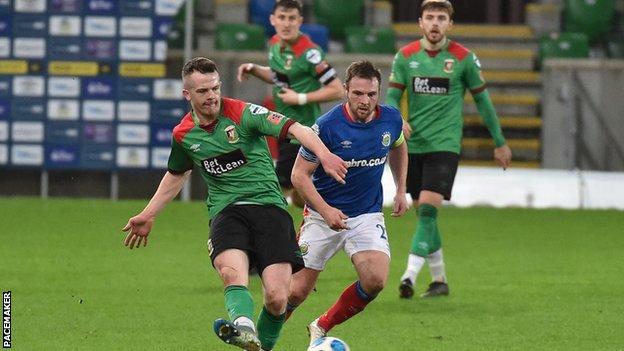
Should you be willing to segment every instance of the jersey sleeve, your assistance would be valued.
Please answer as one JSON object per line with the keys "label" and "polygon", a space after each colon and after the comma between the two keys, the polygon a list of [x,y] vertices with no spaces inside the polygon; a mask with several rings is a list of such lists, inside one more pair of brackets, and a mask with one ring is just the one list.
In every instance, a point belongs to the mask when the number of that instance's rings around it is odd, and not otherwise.
{"label": "jersey sleeve", "polygon": [[259,105],[249,104],[243,113],[243,117],[241,121],[241,126],[253,132],[257,132],[263,135],[273,136],[281,140],[285,139],[288,133],[289,128],[295,121],[279,113],[267,109]]}
{"label": "jersey sleeve", "polygon": [[314,47],[310,49],[305,52],[305,57],[306,61],[309,65],[310,69],[310,74],[316,78],[323,86],[327,85],[333,81],[337,77],[337,73],[335,69],[328,63],[326,59],[326,55],[322,49]]}
{"label": "jersey sleeve", "polygon": [[485,81],[482,74],[481,69],[481,65],[479,60],[475,54],[471,52],[466,59],[466,66],[464,72],[464,81],[468,89],[472,91],[478,90],[485,86]]}
{"label": "jersey sleeve", "polygon": [[397,88],[403,90],[408,84],[408,78],[405,69],[406,62],[404,57],[401,51],[398,51],[395,56],[392,64],[391,73],[389,79],[389,83],[390,87]]}
{"label": "jersey sleeve", "polygon": [[[299,151],[299,155],[300,155],[306,160],[313,163],[320,163],[319,159],[318,158],[312,151],[307,148],[303,146],[301,146]],[[324,135],[321,131],[321,127],[319,126],[318,121],[311,128],[319,137],[323,143],[327,146],[329,145],[328,142],[326,135],[324,137]]]}
{"label": "jersey sleeve", "polygon": [[193,162],[191,158],[189,158],[182,146],[172,137],[171,150],[168,161],[168,171],[173,174],[180,174],[184,173],[189,170],[193,168]]}

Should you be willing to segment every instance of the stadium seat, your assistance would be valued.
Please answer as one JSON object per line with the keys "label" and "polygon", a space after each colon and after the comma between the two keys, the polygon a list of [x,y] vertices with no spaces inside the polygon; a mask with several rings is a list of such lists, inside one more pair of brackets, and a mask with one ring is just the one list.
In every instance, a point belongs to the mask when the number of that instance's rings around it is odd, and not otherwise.
{"label": "stadium seat", "polygon": [[581,58],[588,57],[589,53],[589,44],[587,35],[580,33],[556,33],[541,38],[539,45],[539,51],[540,63],[547,58]]}
{"label": "stadium seat", "polygon": [[270,37],[274,35],[275,31],[273,27],[270,22],[269,18],[272,13],[272,10],[276,0],[249,0],[249,14],[251,23],[259,25],[263,27],[267,36]]}
{"label": "stadium seat", "polygon": [[564,5],[564,31],[569,32],[586,33],[591,44],[595,42],[612,29],[615,11],[614,0],[565,0]]}
{"label": "stadium seat", "polygon": [[261,51],[265,49],[265,45],[266,39],[264,34],[264,30],[261,26],[253,24],[244,24],[222,23],[217,25],[215,44],[215,49],[221,50],[244,51]]}
{"label": "stadium seat", "polygon": [[313,6],[313,12],[317,22],[328,27],[330,32],[330,36],[334,39],[340,40],[344,39],[345,32],[345,28],[352,26],[361,25],[363,21],[364,11],[364,0],[315,0]]}
{"label": "stadium seat", "polygon": [[322,48],[326,52],[328,51],[329,37],[329,30],[326,26],[318,24],[305,23],[300,27],[301,32],[307,34],[312,40],[314,42]]}
{"label": "stadium seat", "polygon": [[607,52],[609,57],[612,58],[624,59],[624,39],[622,38],[611,38],[607,43]]}
{"label": "stadium seat", "polygon": [[390,28],[373,28],[365,26],[353,26],[345,29],[345,52],[350,53],[367,53],[390,54],[394,54],[396,51],[395,42],[396,44],[396,37],[394,31]]}

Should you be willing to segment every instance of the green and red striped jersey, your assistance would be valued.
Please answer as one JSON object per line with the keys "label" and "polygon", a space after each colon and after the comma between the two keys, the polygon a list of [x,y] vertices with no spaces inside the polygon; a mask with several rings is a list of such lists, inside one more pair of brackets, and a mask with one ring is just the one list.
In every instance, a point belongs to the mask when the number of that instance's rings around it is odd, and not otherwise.
{"label": "green and red striped jersey", "polygon": [[475,54],[456,42],[448,40],[446,45],[438,51],[433,52],[427,51],[419,39],[407,45],[398,51],[394,58],[389,84],[392,87],[407,91],[408,109],[409,113],[408,121],[413,130],[408,142],[408,149],[410,153],[418,153],[446,151],[460,154],[463,123],[463,113],[464,96],[467,88],[475,94],[485,89],[485,82],[482,75],[479,61]]}
{"label": "green and red striped jersey", "polygon": [[292,89],[298,93],[306,93],[318,90],[322,85],[326,85],[336,78],[336,71],[326,60],[324,51],[306,35],[300,34],[295,43],[291,45],[283,41],[275,34],[269,42],[269,66],[272,72],[274,84],[273,89],[273,95],[277,111],[307,126],[312,126],[320,114],[320,105],[316,103],[310,103],[303,105],[286,105],[277,94],[283,87]]}
{"label": "green and red striped jersey", "polygon": [[186,114],[173,131],[171,151],[168,162],[169,173],[179,174],[197,166],[208,189],[207,204],[211,219],[229,204],[244,203],[275,205],[285,209],[287,204],[281,192],[265,137],[269,135],[282,139],[286,137],[289,128],[294,121],[260,106],[229,98],[221,98],[221,111],[217,119],[209,125],[200,127],[199,121],[192,111]]}

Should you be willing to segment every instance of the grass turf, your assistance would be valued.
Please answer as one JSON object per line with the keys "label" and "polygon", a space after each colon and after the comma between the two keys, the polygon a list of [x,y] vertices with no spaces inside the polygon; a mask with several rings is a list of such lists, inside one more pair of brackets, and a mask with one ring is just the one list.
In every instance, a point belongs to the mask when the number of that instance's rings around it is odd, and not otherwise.
{"label": "grass turf", "polygon": [[[344,339],[354,351],[375,350],[529,350],[615,350],[624,348],[624,306],[623,213],[615,211],[572,211],[476,208],[470,209],[444,208],[439,217],[451,294],[448,298],[398,300],[397,285],[403,270],[415,222],[414,211],[399,219],[386,217],[393,257],[387,288],[363,313],[332,330],[331,335]],[[123,201],[4,198],[0,200],[0,240],[2,249],[1,290],[12,290],[12,342],[15,350],[236,350],[218,339],[211,330],[212,320],[226,315],[221,284],[212,267],[205,246],[208,222],[203,203],[173,203],[158,217],[147,247],[130,251],[122,245],[123,234],[119,231],[129,217],[144,207],[145,201]],[[305,350],[308,341],[304,326],[333,303],[342,290],[357,278],[345,254],[338,254],[318,280],[318,293],[313,293],[284,327],[277,350]],[[253,279],[251,285],[258,312],[261,301],[259,280]],[[418,282],[418,293],[426,288],[430,276],[423,270]],[[296,224],[300,221],[300,213],[293,209]]]}

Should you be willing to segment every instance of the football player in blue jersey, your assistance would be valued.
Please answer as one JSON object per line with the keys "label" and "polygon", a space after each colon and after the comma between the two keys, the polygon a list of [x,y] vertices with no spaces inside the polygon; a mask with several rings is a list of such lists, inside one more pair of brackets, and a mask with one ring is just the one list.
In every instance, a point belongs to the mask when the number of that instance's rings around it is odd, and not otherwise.
{"label": "football player in blue jersey", "polygon": [[381,78],[380,72],[368,61],[360,61],[350,65],[347,70],[344,86],[347,102],[336,106],[317,120],[313,128],[328,148],[347,162],[349,170],[344,185],[335,181],[325,173],[317,158],[310,150],[302,146],[296,159],[291,178],[294,186],[306,201],[299,242],[306,268],[295,274],[291,283],[288,308],[289,314],[304,301],[315,285],[318,277],[330,258],[342,249],[348,254],[360,278],[346,289],[332,307],[308,326],[311,342],[326,335],[329,330],[360,312],[375,298],[385,285],[389,271],[390,251],[382,210],[383,196],[381,181],[387,159],[396,185],[392,216],[401,216],[408,210],[408,204],[406,199],[407,147],[402,131],[402,118],[399,111],[391,106],[379,105]]}

